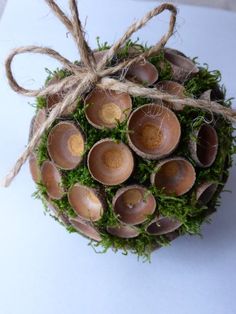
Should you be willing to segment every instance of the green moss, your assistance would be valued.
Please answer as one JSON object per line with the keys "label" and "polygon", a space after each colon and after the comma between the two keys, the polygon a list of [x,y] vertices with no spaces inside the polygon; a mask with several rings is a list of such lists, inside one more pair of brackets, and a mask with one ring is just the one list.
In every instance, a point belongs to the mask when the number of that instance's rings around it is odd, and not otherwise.
{"label": "green moss", "polygon": [[159,75],[159,81],[166,80],[171,80],[172,74],[171,67],[169,63],[165,58],[164,56],[164,52],[162,50],[158,55],[153,57],[149,58],[149,61],[154,65],[155,65],[158,71]]}
{"label": "green moss", "polygon": [[36,111],[37,111],[46,107],[46,98],[44,97],[40,97],[42,96],[36,98]]}
{"label": "green moss", "polygon": [[204,64],[204,67],[200,67],[199,69],[199,73],[189,80],[188,79],[185,83],[185,87],[188,94],[197,98],[205,91],[209,90],[210,89],[214,89],[217,87],[221,80],[221,74],[219,70],[210,71],[207,64]]}
{"label": "green moss", "polygon": [[[113,129],[95,129],[88,123],[85,113],[86,108],[79,99],[76,111],[68,119],[77,124],[86,136],[86,146],[84,162],[75,169],[70,171],[62,171],[63,186],[67,190],[77,182],[83,185],[97,189],[105,197],[106,209],[102,217],[98,222],[94,223],[101,233],[102,239],[101,243],[90,243],[96,251],[105,252],[110,248],[116,251],[121,249],[124,255],[130,251],[149,261],[151,251],[156,247],[169,245],[170,241],[167,236],[153,236],[146,233],[146,228],[158,211],[161,215],[175,218],[181,221],[183,225],[178,229],[179,234],[201,235],[201,226],[203,222],[209,222],[208,215],[219,205],[220,199],[219,195],[227,179],[229,169],[232,164],[232,156],[236,151],[236,139],[233,135],[234,130],[231,124],[222,117],[217,115],[210,115],[207,111],[186,107],[181,111],[175,112],[181,124],[182,133],[180,142],[173,155],[185,157],[196,167],[196,180],[195,187],[203,181],[212,181],[218,183],[218,189],[208,206],[199,206],[196,201],[196,197],[194,188],[184,195],[178,197],[174,195],[168,196],[150,184],[150,176],[155,170],[157,161],[145,160],[135,155],[135,167],[133,175],[124,185],[109,187],[103,186],[92,178],[86,164],[86,155],[93,145],[98,141],[104,138],[110,138],[117,142],[121,141],[127,144],[127,121],[120,123]],[[117,226],[120,218],[113,212],[112,199],[119,188],[128,184],[143,184],[149,192],[155,196],[158,206],[156,212],[148,218],[146,222],[138,226],[140,234],[136,239],[123,239],[107,234],[106,226]],[[193,131],[200,127],[202,123],[214,120],[219,140],[219,148],[216,160],[210,168],[198,168],[192,159],[188,147],[190,140],[196,140],[193,135]],[[221,104],[227,107],[231,107],[231,99],[226,100],[226,89],[220,85],[221,76],[219,71],[211,71],[205,64],[196,76],[186,81],[185,86],[188,95],[195,98],[199,97],[203,92],[209,89],[216,89],[222,97]],[[158,56],[150,58],[150,62],[156,66],[159,71],[159,81],[171,79],[171,71],[169,63],[165,59],[162,51]],[[37,157],[39,165],[49,158],[47,151],[47,144],[48,130],[43,136],[37,149]],[[69,217],[77,216],[69,203],[66,195],[60,200],[52,201],[61,211]],[[129,47],[135,47],[141,51],[145,51],[147,47],[139,44],[138,41],[128,41],[126,45],[119,51],[118,58],[128,58]],[[71,74],[68,70],[58,69],[52,72],[47,70],[48,75],[47,82],[54,77],[61,79]],[[153,101],[150,98],[132,97],[133,109]],[[35,196],[43,200],[45,204],[46,191],[44,186],[39,184]],[[98,38],[98,51],[109,49],[108,43],[101,44]],[[38,98],[37,103],[37,109],[44,107],[46,103],[44,98]],[[67,227],[68,232],[75,232],[74,227]],[[112,62],[117,62],[117,55]]]}

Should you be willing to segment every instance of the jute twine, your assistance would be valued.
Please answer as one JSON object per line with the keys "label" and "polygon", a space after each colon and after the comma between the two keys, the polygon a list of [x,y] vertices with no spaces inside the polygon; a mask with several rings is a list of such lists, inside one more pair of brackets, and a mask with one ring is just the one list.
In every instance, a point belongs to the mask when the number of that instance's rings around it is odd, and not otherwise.
{"label": "jute twine", "polygon": [[[18,93],[29,97],[48,96],[68,89],[68,91],[63,101],[59,103],[51,110],[47,119],[36,132],[23,153],[19,158],[10,172],[4,179],[2,185],[7,188],[19,172],[22,166],[34,150],[43,134],[62,113],[82,95],[86,93],[96,86],[100,88],[108,89],[120,92],[126,92],[133,96],[141,96],[171,102],[174,107],[179,104],[210,111],[223,116],[232,122],[236,122],[236,112],[215,102],[186,98],[182,99],[175,96],[163,93],[155,88],[146,88],[126,80],[122,81],[108,77],[123,69],[126,69],[133,64],[156,54],[163,48],[169,39],[174,34],[177,12],[177,8],[172,4],[168,3],[164,3],[150,11],[141,19],[131,25],[124,34],[105,54],[101,61],[96,64],[93,53],[86,40],[79,16],[76,0],[69,0],[71,15],[70,19],[53,0],[45,0],[51,9],[66,27],[73,37],[77,46],[81,60],[81,65],[76,65],[61,55],[56,51],[46,47],[30,46],[26,46],[14,49],[8,57],[5,64],[8,81],[12,89]],[[11,67],[14,56],[25,53],[35,53],[47,55],[57,60],[67,69],[72,72],[71,76],[65,78],[60,81],[37,90],[30,90],[20,86],[15,79]],[[162,36],[158,43],[146,51],[133,58],[123,61],[112,67],[106,66],[117,52],[127,41],[133,34],[146,25],[149,20],[166,10],[171,12],[168,31]]]}

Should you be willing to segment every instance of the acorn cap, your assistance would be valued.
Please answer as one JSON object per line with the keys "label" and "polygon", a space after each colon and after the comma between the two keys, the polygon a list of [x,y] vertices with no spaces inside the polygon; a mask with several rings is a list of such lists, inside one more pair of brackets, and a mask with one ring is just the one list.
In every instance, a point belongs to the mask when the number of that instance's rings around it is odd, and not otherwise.
{"label": "acorn cap", "polygon": [[155,172],[151,174],[151,183],[164,192],[165,194],[170,195],[174,194],[174,195],[178,196],[182,195],[186,193],[191,189],[194,184],[196,177],[195,169],[189,161],[181,157],[176,157],[161,161],[157,166]]}
{"label": "acorn cap", "polygon": [[[175,96],[176,96],[179,98],[184,98],[186,94],[186,90],[184,86],[178,83],[173,81],[165,80],[166,81],[161,81],[156,84],[155,87],[162,92]],[[182,110],[184,106],[180,104],[176,104],[174,105],[170,102],[164,101],[165,104],[168,108],[176,110]]]}
{"label": "acorn cap", "polygon": [[44,161],[41,167],[41,179],[43,184],[46,188],[47,193],[50,198],[59,200],[63,197],[64,193],[64,191],[62,187],[62,179],[59,170],[58,170],[53,162],[47,160],[45,161]]}
{"label": "acorn cap", "polygon": [[85,149],[85,145],[83,135],[79,128],[72,123],[67,121],[65,121],[57,124],[53,127],[49,133],[47,142],[47,146],[48,152],[51,158],[59,168],[69,170],[76,168],[82,160]]}
{"label": "acorn cap", "polygon": [[99,232],[90,222],[82,220],[80,217],[75,217],[77,218],[70,218],[70,222],[75,229],[80,233],[85,236],[95,241],[99,242],[102,240],[101,236]]}
{"label": "acorn cap", "polygon": [[154,219],[147,227],[146,229],[147,233],[148,233],[152,235],[162,235],[170,233],[178,229],[182,224],[181,222],[176,219],[167,217],[161,217]]}
{"label": "acorn cap", "polygon": [[207,90],[201,94],[202,95],[198,98],[202,100],[212,101],[216,101],[218,102],[223,100],[224,99],[224,95],[222,91],[218,85],[216,86],[212,89]]}
{"label": "acorn cap", "polygon": [[198,187],[196,190],[196,199],[200,205],[206,205],[211,200],[217,189],[218,185],[217,183],[211,182],[205,182],[198,186]]}
{"label": "acorn cap", "polygon": [[104,211],[103,204],[100,197],[99,197],[97,192],[93,189],[86,186],[81,185],[77,183],[69,189],[68,194],[68,199],[70,204],[75,211],[78,215],[80,217],[84,220],[91,221],[98,221],[102,216]]}
{"label": "acorn cap", "polygon": [[130,185],[132,186],[127,186],[118,190],[113,199],[113,208],[115,213],[119,216],[119,220],[127,224],[136,225],[142,223],[147,219],[149,215],[153,214],[156,208],[156,201],[153,195],[145,188],[141,186],[137,185]]}
{"label": "acorn cap", "polygon": [[159,159],[170,154],[177,146],[179,142],[181,134],[181,129],[179,121],[174,112],[164,106],[157,104],[147,104],[140,107],[133,111],[128,121],[128,134],[127,134],[129,146],[140,156],[147,159]]}
{"label": "acorn cap", "polygon": [[34,117],[32,118],[30,126],[29,137],[28,142],[32,139],[34,135],[45,121],[46,121],[47,116],[46,115],[46,110],[44,109],[39,109]]}
{"label": "acorn cap", "polygon": [[114,236],[116,236],[120,238],[127,238],[125,239],[133,238],[137,237],[140,233],[140,231],[136,227],[123,224],[120,224],[120,225],[113,227],[107,227],[107,232]]}
{"label": "acorn cap", "polygon": [[29,157],[29,167],[32,178],[35,183],[39,183],[41,179],[41,171],[37,161],[37,158],[35,153],[31,153]]}
{"label": "acorn cap", "polygon": [[174,81],[166,80],[165,80],[158,82],[155,86],[156,88],[162,92],[168,93],[168,94],[176,96],[180,98],[184,98],[185,96],[186,90],[184,86]]}
{"label": "acorn cap", "polygon": [[129,67],[127,72],[126,74],[126,78],[131,81],[136,83],[140,83],[146,86],[149,86],[154,84],[158,79],[158,71],[154,65],[146,60],[141,60],[141,61],[134,63]]}
{"label": "acorn cap", "polygon": [[88,155],[88,166],[91,176],[97,181],[105,185],[111,186],[120,184],[127,180],[130,176],[133,170],[134,166],[134,161],[132,153],[127,145],[121,142],[118,143],[113,140],[108,138],[101,140],[94,144],[90,151]]}
{"label": "acorn cap", "polygon": [[201,94],[202,95],[198,98],[202,100],[211,101],[211,98],[212,90],[210,89],[208,90]]}
{"label": "acorn cap", "polygon": [[90,124],[96,128],[101,129],[105,127],[109,128],[113,128],[117,126],[117,122],[123,122],[129,115],[132,109],[132,101],[130,95],[126,93],[119,93],[114,91],[95,88],[85,99],[85,105],[87,105],[86,110],[85,108],[86,117]]}
{"label": "acorn cap", "polygon": [[176,55],[180,55],[180,56],[188,58],[187,57],[187,56],[182,52],[176,49],[171,48],[167,47],[162,50],[167,53],[171,53]]}
{"label": "acorn cap", "polygon": [[198,129],[193,132],[193,136],[191,136],[195,139],[191,139],[189,143],[189,148],[193,159],[197,164],[199,166],[204,168],[209,167],[213,164],[216,158],[218,150],[218,136],[216,131],[215,128],[208,124],[204,123]]}
{"label": "acorn cap", "polygon": [[172,53],[168,51],[164,51],[164,54],[165,58],[169,63],[171,67],[172,71],[172,79],[176,81],[183,82],[188,78],[190,78],[199,72],[198,68],[194,62],[188,58],[181,55]]}

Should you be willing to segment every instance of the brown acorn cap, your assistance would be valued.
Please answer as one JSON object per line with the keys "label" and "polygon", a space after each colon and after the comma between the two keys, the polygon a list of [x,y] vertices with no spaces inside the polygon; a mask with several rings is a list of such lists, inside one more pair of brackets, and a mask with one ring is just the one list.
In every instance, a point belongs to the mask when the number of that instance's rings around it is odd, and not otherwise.
{"label": "brown acorn cap", "polygon": [[187,57],[183,52],[176,49],[171,48],[167,47],[163,49],[164,51],[165,52],[166,52],[179,55],[187,58]]}
{"label": "brown acorn cap", "polygon": [[41,179],[41,171],[37,161],[37,158],[35,153],[31,153],[29,157],[29,167],[32,178],[35,183],[39,183]]}
{"label": "brown acorn cap", "polygon": [[168,51],[164,51],[164,54],[165,58],[170,64],[172,71],[172,79],[176,81],[183,82],[188,78],[190,78],[199,72],[198,68],[193,61],[186,57],[182,56],[181,55],[172,53]]}
{"label": "brown acorn cap", "polygon": [[[186,90],[184,86],[176,82],[172,81],[164,80],[166,81],[161,81],[156,84],[155,87],[162,92],[167,93],[171,95],[176,96],[179,98],[184,98],[186,94]],[[176,104],[174,105],[170,102],[166,102],[165,100],[165,105],[169,108],[175,110],[182,110],[184,106],[180,104]]]}
{"label": "brown acorn cap", "polygon": [[196,177],[195,169],[189,161],[181,157],[176,157],[174,158],[170,158],[162,161],[157,165],[155,173],[151,174],[151,183],[159,189],[163,189],[164,193],[168,195],[174,195],[178,196],[182,195],[186,193],[191,189],[194,184]]}
{"label": "brown acorn cap", "polygon": [[217,183],[211,182],[205,182],[201,184],[200,184],[196,190],[196,199],[200,205],[206,205],[211,200],[217,189],[218,185]]}
{"label": "brown acorn cap", "polygon": [[59,171],[56,167],[56,165],[52,162],[48,160],[44,161],[41,167],[41,179],[43,184],[46,188],[46,189],[48,196],[52,199],[60,199],[64,196],[64,191],[62,187],[62,179]]}
{"label": "brown acorn cap", "polygon": [[176,96],[180,98],[184,98],[185,96],[186,90],[184,86],[174,81],[166,80],[158,82],[155,86],[156,88],[161,91],[164,92],[168,93],[168,94]]}
{"label": "brown acorn cap", "polygon": [[83,185],[77,183],[71,187],[68,192],[68,199],[70,204],[75,211],[78,215],[80,217],[84,220],[91,221],[97,221],[102,217],[104,210],[103,202],[102,201],[96,190],[93,189]]}
{"label": "brown acorn cap", "polygon": [[85,105],[87,105],[85,112],[86,113],[86,117],[90,124],[96,128],[101,129],[105,127],[109,128],[113,128],[117,126],[117,122],[123,122],[129,115],[132,109],[132,101],[130,95],[126,93],[119,93],[114,91],[95,88],[85,99]]}
{"label": "brown acorn cap", "polygon": [[201,94],[201,97],[200,95],[199,99],[204,100],[211,101],[211,98],[212,90],[210,89]]}
{"label": "brown acorn cap", "polygon": [[68,121],[60,122],[53,127],[49,133],[47,143],[47,147],[50,157],[55,163],[59,168],[69,170],[76,168],[82,160],[85,149],[85,145],[83,135],[79,128],[72,123]]}
{"label": "brown acorn cap", "polygon": [[140,231],[136,227],[128,225],[122,224],[119,225],[114,227],[107,227],[107,232],[111,234],[120,238],[127,238],[125,239],[133,238],[137,237],[140,233]]}
{"label": "brown acorn cap", "polygon": [[119,216],[119,220],[127,224],[136,225],[142,223],[147,219],[149,215],[153,214],[156,208],[156,201],[153,195],[145,188],[139,185],[130,185],[132,186],[127,186],[118,190],[113,199],[113,208],[115,213]]}
{"label": "brown acorn cap", "polygon": [[158,71],[154,65],[146,60],[142,60],[137,63],[133,63],[129,68],[125,77],[129,80],[136,83],[140,83],[146,86],[149,86],[154,84],[158,79]]}
{"label": "brown acorn cap", "polygon": [[47,116],[46,115],[46,110],[44,109],[39,109],[36,114],[32,119],[31,121],[29,135],[29,140],[27,141],[30,141],[41,126],[46,120]]}
{"label": "brown acorn cap", "polygon": [[128,121],[128,134],[127,134],[129,146],[140,156],[147,159],[159,159],[170,154],[177,146],[179,142],[181,134],[181,129],[179,121],[175,113],[166,107],[161,105],[151,103],[153,104],[147,104],[140,107],[133,111]]}
{"label": "brown acorn cap", "polygon": [[147,232],[148,233],[152,235],[162,235],[170,233],[178,229],[182,224],[181,222],[176,219],[167,217],[159,217],[155,219],[147,226],[146,230]]}
{"label": "brown acorn cap", "polygon": [[70,222],[75,229],[80,233],[85,236],[95,241],[99,242],[102,240],[101,236],[99,232],[90,222],[82,220],[80,217],[75,217],[77,218],[72,218],[71,217]]}
{"label": "brown acorn cap", "polygon": [[121,142],[118,143],[111,139],[107,138],[108,139],[103,139],[94,144],[90,151],[88,155],[88,168],[92,177],[97,181],[105,185],[111,186],[121,184],[129,178],[133,171],[134,165],[134,161],[132,153],[127,145]]}
{"label": "brown acorn cap", "polygon": [[189,143],[189,148],[193,159],[197,164],[199,166],[204,168],[209,167],[213,164],[216,158],[218,150],[218,136],[216,131],[214,127],[209,124],[205,123],[203,123],[200,127],[200,128],[194,131],[193,134],[192,138]]}

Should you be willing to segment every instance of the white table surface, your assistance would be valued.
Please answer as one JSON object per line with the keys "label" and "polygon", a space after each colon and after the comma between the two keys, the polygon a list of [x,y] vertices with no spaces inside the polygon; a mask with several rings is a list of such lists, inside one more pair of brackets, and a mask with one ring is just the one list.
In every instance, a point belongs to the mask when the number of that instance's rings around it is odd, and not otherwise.
{"label": "white table surface", "polygon": [[[0,190],[0,313],[5,314],[92,314],[144,313],[181,314],[236,314],[235,288],[236,282],[236,227],[236,167],[232,168],[226,188],[234,192],[222,194],[221,205],[211,225],[204,225],[202,231],[204,239],[188,236],[177,239],[170,248],[165,248],[152,254],[152,264],[137,262],[135,255],[126,256],[109,252],[105,255],[95,254],[91,248],[87,246],[87,240],[74,234],[70,235],[59,225],[43,213],[41,203],[30,198],[34,188],[26,165],[10,188]],[[48,45],[72,60],[77,58],[76,50],[71,39],[67,37],[65,29],[49,11],[43,1],[21,0],[10,0],[0,23],[0,81],[0,113],[1,117],[0,130],[1,153],[0,158],[0,177],[11,167],[27,141],[28,128],[34,109],[27,104],[30,100],[13,92],[8,86],[4,77],[3,64],[8,51],[13,47],[28,44]],[[228,95],[236,97],[235,69],[236,37],[236,15],[228,12],[180,6],[177,34],[173,37],[170,44],[192,56],[198,55],[200,61],[209,63],[212,69],[218,68],[222,71],[223,81],[228,88]],[[134,19],[140,17],[148,9],[153,8],[153,3],[138,2],[101,0],[98,5],[92,0],[80,0],[79,5],[83,22],[87,16],[87,36],[91,45],[95,48],[95,37],[100,34],[101,40],[114,41]],[[45,56],[19,56],[14,65],[18,80],[25,85],[32,87],[40,86],[45,76],[44,67],[54,68],[58,64]],[[151,44],[159,37],[161,30],[167,26],[167,14],[150,23],[138,36]],[[66,0],[60,2],[66,4]]]}

